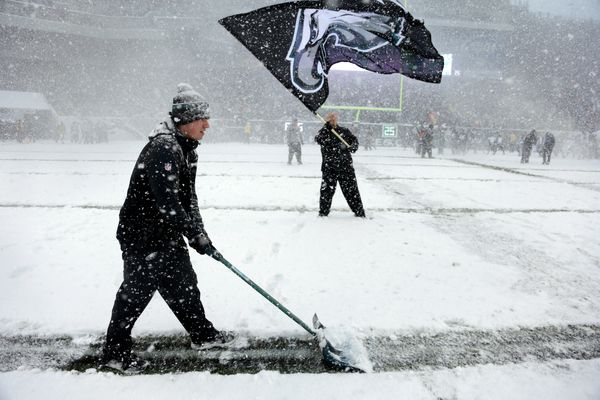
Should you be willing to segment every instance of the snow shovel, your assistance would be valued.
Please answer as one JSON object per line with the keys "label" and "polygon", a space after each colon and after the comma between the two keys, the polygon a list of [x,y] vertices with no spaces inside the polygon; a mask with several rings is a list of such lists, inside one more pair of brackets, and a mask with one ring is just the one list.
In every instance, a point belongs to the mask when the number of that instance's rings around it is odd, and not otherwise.
{"label": "snow shovel", "polygon": [[239,270],[222,256],[216,249],[210,256],[224,265],[265,298],[319,341],[319,346],[322,352],[323,358],[325,365],[334,369],[341,370],[347,372],[366,372],[361,369],[351,364],[351,359],[343,354],[343,352],[335,348],[324,336],[324,330],[325,326],[319,321],[318,317],[315,312],[313,319],[313,324],[314,330],[288,309],[258,285]]}

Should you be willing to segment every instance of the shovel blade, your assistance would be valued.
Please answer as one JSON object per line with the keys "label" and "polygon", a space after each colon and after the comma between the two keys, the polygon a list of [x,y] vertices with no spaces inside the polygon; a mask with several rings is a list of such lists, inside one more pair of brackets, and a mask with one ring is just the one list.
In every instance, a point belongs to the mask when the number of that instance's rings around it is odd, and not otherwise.
{"label": "shovel blade", "polygon": [[325,326],[320,321],[316,313],[313,317],[313,326],[315,330],[323,356],[323,360],[326,366],[335,370],[346,372],[364,373],[364,370],[354,365],[353,364],[352,358],[336,347],[325,337]]}

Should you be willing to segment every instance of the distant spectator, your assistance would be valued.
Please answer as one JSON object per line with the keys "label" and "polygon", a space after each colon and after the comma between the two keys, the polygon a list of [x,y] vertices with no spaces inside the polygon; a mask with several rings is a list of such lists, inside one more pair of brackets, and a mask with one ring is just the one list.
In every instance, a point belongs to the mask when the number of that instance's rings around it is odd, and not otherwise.
{"label": "distant spectator", "polygon": [[432,158],[433,136],[433,130],[434,126],[430,124],[428,128],[422,129],[419,133],[419,138],[421,142],[421,158],[424,158],[427,154],[428,158]]}
{"label": "distant spectator", "polygon": [[529,163],[529,158],[530,158],[533,147],[537,142],[537,136],[534,128],[523,140],[521,159],[521,164]]}
{"label": "distant spectator", "polygon": [[[365,150],[374,150],[375,148],[375,136],[374,132],[370,129],[368,129],[365,134],[364,138],[365,142],[364,147]],[[357,126],[358,125],[353,126],[355,130],[354,134],[358,137]]]}
{"label": "distant spectator", "polygon": [[64,143],[65,135],[65,126],[63,122],[61,122],[57,125],[55,133],[55,142],[60,143]]}
{"label": "distant spectator", "polygon": [[437,141],[438,155],[439,155],[443,154],[446,142],[446,136],[449,135],[450,129],[444,124],[442,124],[442,128],[437,136]]}
{"label": "distant spectator", "polygon": [[16,123],[16,130],[15,134],[17,142],[22,143],[25,141],[25,127],[24,123],[22,119],[18,119]]}
{"label": "distant spectator", "polygon": [[294,155],[295,155],[298,164],[302,164],[302,151],[303,139],[300,125],[297,118],[294,118],[291,123],[288,127],[286,134],[286,142],[288,146],[288,165],[291,165]]}
{"label": "distant spectator", "polygon": [[495,155],[498,150],[501,150],[504,155],[505,151],[503,143],[503,139],[501,135],[500,134],[496,134],[494,135],[493,135],[488,138],[489,146],[488,155],[490,151]]}
{"label": "distant spectator", "polygon": [[590,133],[589,138],[589,142],[590,146],[589,146],[592,158],[596,159],[600,158],[600,153],[598,145],[598,139],[597,137],[600,132],[600,130],[596,132]]}
{"label": "distant spectator", "polygon": [[509,137],[509,150],[510,152],[519,151],[518,148],[518,137],[516,133],[512,132]]}
{"label": "distant spectator", "polygon": [[543,139],[542,151],[543,163],[544,165],[548,165],[550,163],[551,155],[555,145],[555,138],[553,134],[547,131]]}
{"label": "distant spectator", "polygon": [[246,144],[249,144],[252,133],[252,127],[250,122],[249,121],[245,123],[244,130],[244,140]]}
{"label": "distant spectator", "polygon": [[81,139],[81,127],[79,122],[77,121],[76,121],[71,124],[70,132],[71,134],[70,139],[71,143],[79,143]]}

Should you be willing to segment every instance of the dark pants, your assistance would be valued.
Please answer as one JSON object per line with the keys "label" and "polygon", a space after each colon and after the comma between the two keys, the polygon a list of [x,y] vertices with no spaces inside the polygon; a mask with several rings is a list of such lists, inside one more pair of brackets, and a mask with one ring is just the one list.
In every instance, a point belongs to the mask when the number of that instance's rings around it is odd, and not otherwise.
{"label": "dark pants", "polygon": [[550,162],[552,151],[552,149],[544,148],[542,151],[543,160],[543,164],[549,164]]}
{"label": "dark pants", "polygon": [[298,143],[296,144],[292,144],[288,145],[288,164],[291,164],[294,154],[295,154],[298,164],[302,164],[301,155],[301,145],[302,144]]}
{"label": "dark pants", "polygon": [[339,183],[343,194],[349,206],[356,216],[362,217],[366,216],[364,210],[355,175],[353,172],[348,173],[344,173],[328,171],[323,171],[320,193],[320,210],[319,214],[325,216],[329,214],[333,197],[334,195],[338,181]]}
{"label": "dark pants", "polygon": [[424,158],[426,154],[429,157],[427,158],[432,158],[432,146],[428,145],[422,145],[421,150],[421,158]]}
{"label": "dark pants", "polygon": [[521,163],[528,163],[531,154],[532,148],[532,146],[523,146],[521,158]]}
{"label": "dark pants", "polygon": [[206,319],[197,284],[197,278],[192,266],[187,249],[172,247],[167,250],[149,254],[139,255],[134,255],[123,253],[124,265],[124,279],[116,295],[111,318],[108,328],[104,355],[105,359],[125,360],[130,356],[132,345],[131,332],[135,323],[150,301],[157,290],[180,322],[190,335],[193,343],[202,343],[204,338],[213,334],[215,330],[211,322]]}

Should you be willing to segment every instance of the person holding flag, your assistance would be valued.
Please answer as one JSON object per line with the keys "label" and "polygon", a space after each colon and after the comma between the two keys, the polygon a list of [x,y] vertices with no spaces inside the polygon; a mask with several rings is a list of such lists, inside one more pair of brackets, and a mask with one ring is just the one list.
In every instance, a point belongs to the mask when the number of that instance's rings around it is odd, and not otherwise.
{"label": "person holding flag", "polygon": [[355,153],[359,146],[358,140],[350,130],[337,124],[337,117],[336,113],[329,113],[326,118],[325,123],[315,138],[315,142],[321,146],[322,162],[321,168],[322,174],[322,179],[320,191],[319,216],[324,217],[328,216],[338,181],[343,194],[349,206],[354,213],[356,217],[366,217],[357,183],[351,152]]}

